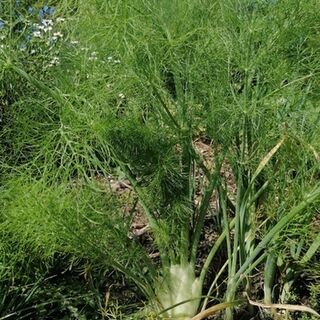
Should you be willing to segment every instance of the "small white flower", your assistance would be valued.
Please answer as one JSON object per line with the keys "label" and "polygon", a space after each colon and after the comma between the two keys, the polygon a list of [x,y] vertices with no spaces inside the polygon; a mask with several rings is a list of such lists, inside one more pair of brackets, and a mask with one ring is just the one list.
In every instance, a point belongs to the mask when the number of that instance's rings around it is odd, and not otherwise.
{"label": "small white flower", "polygon": [[110,63],[113,59],[113,57],[112,56],[108,56],[107,59]]}
{"label": "small white flower", "polygon": [[120,60],[114,60],[115,65],[116,64],[119,64],[120,62]]}
{"label": "small white flower", "polygon": [[73,45],[75,45],[79,43],[80,42],[76,40],[72,40],[70,43]]}
{"label": "small white flower", "polygon": [[50,19],[44,19],[40,22],[42,22],[42,25],[46,27],[53,26],[53,21]]}
{"label": "small white flower", "polygon": [[52,30],[52,26],[47,26],[49,27],[46,27],[43,29],[45,33],[46,32],[51,31]]}
{"label": "small white flower", "polygon": [[286,98],[282,97],[281,97],[278,99],[278,103],[282,105],[285,105],[288,101]]}
{"label": "small white flower", "polygon": [[58,65],[60,62],[60,61],[59,57],[53,57],[51,61],[49,62],[48,67],[50,67]]}
{"label": "small white flower", "polygon": [[92,53],[91,51],[91,56],[88,58],[90,61],[97,60],[97,52],[93,51]]}
{"label": "small white flower", "polygon": [[33,36],[37,38],[41,38],[42,36],[41,32],[39,31],[34,31],[33,34]]}
{"label": "small white flower", "polygon": [[59,17],[55,20],[58,22],[64,22],[65,20],[65,18]]}
{"label": "small white flower", "polygon": [[60,38],[58,37],[63,38],[63,34],[60,32],[57,32],[53,33],[53,36],[57,38]]}
{"label": "small white flower", "polygon": [[121,93],[118,95],[121,100],[125,99],[125,95],[122,93]]}

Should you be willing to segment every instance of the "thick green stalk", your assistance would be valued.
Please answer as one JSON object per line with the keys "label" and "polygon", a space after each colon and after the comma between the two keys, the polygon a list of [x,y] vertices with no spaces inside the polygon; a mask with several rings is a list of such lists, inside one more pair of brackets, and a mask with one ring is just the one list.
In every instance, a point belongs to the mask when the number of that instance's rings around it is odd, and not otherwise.
{"label": "thick green stalk", "polygon": [[[194,162],[192,156],[190,152],[190,146],[192,145],[192,141],[190,136],[190,129],[186,138],[184,138],[185,142],[184,144],[183,161],[182,165],[183,167],[183,174],[188,176],[188,183],[186,193],[188,200],[188,206],[191,206],[190,210],[193,210],[194,198]],[[190,240],[190,222],[189,217],[186,217],[183,222],[181,229],[181,249],[180,256],[181,264],[186,264],[189,258]]]}
{"label": "thick green stalk", "polygon": [[[265,264],[264,273],[264,303],[270,306],[273,302],[272,301],[272,295],[274,282],[276,267],[276,263],[277,257],[272,251],[267,257]],[[270,312],[274,315],[276,314],[276,310],[272,308]]]}
{"label": "thick green stalk", "polygon": [[218,179],[216,176],[212,176],[210,180],[209,181],[209,185],[206,190],[201,202],[198,212],[197,219],[194,232],[192,241],[191,256],[191,262],[195,264],[198,247],[202,230],[204,223],[206,213],[208,208],[210,204],[210,200]]}
{"label": "thick green stalk", "polygon": [[238,181],[237,192],[235,220],[235,232],[234,237],[233,248],[231,264],[231,269],[229,281],[230,281],[233,276],[235,275],[237,266],[238,250],[239,243],[240,231],[241,216],[239,212],[240,212],[241,208],[241,200],[242,188],[241,171],[239,171],[238,176],[239,174]]}
{"label": "thick green stalk", "polygon": [[277,257],[274,253],[270,253],[267,258],[265,265],[264,272],[264,300],[265,304],[272,304],[272,292],[275,274],[276,268],[276,261]]}
{"label": "thick green stalk", "polygon": [[226,234],[227,251],[228,259],[228,278],[231,276],[232,258],[231,239],[230,238],[230,231],[226,204],[227,206],[226,195],[226,187],[225,190],[220,189],[219,192],[220,206],[222,211],[225,228]]}

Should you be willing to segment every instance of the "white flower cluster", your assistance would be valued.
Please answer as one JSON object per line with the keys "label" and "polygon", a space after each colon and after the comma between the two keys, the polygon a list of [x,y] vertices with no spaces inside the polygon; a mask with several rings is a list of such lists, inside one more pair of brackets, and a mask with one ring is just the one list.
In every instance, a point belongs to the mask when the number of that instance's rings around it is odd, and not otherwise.
{"label": "white flower cluster", "polygon": [[63,33],[61,32],[55,32],[54,34],[53,32],[52,40],[56,41],[57,39],[62,38],[63,38]]}
{"label": "white flower cluster", "polygon": [[[52,51],[53,47],[57,41],[64,39],[64,34],[59,30],[60,28],[56,28],[56,24],[65,21],[65,19],[60,17],[55,20],[51,19],[42,19],[39,23],[35,23],[32,25],[33,29],[32,36],[35,39],[42,39],[47,46],[46,50]],[[50,54],[48,54],[48,60],[46,68],[50,68],[56,66],[60,64],[60,60],[58,56],[53,56]],[[57,55],[57,52],[54,53]]]}
{"label": "white flower cluster", "polygon": [[[56,40],[61,39],[64,37],[63,33],[59,31],[52,33],[54,25],[54,21],[51,19],[42,19],[40,23],[38,24],[33,24],[34,32],[33,30],[32,36],[36,38],[42,38],[46,37],[46,34],[49,34],[49,44],[53,41],[58,41]],[[64,18],[57,18],[56,22],[61,22],[65,20]]]}
{"label": "white flower cluster", "polygon": [[116,59],[113,58],[113,56],[109,56],[108,55],[107,60],[109,63],[119,64],[120,62],[120,60]]}
{"label": "white flower cluster", "polygon": [[[119,64],[122,62],[118,59],[114,59],[114,57],[112,56],[108,56],[106,60],[107,60],[108,63]],[[93,51],[90,55],[88,59],[90,61],[92,61],[97,60],[98,56],[97,58],[97,52]],[[82,51],[88,50],[88,48],[81,48]],[[103,60],[102,63],[104,63],[107,61]]]}
{"label": "white flower cluster", "polygon": [[97,52],[93,51],[88,59],[91,61],[97,60]]}
{"label": "white flower cluster", "polygon": [[33,36],[38,38],[42,38],[44,32],[45,33],[52,31],[53,27],[53,20],[49,19],[42,19],[40,24],[34,24],[35,29],[37,29],[33,32]]}
{"label": "white flower cluster", "polygon": [[51,61],[49,62],[48,67],[58,66],[56,65],[60,64],[60,60],[59,57],[53,57]]}

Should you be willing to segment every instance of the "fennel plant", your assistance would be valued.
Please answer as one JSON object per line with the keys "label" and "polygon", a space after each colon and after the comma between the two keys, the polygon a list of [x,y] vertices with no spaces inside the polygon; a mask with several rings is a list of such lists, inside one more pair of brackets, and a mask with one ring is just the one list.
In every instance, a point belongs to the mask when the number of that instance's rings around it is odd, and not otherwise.
{"label": "fennel plant", "polygon": [[[80,36],[84,44],[94,43],[91,49],[103,56],[110,52],[122,59],[96,60],[84,50],[65,43],[61,50],[62,66],[42,74],[24,62],[17,50],[0,51],[2,91],[10,91],[4,79],[13,79],[16,95],[2,131],[1,153],[6,159],[2,165],[2,214],[5,218],[3,225],[11,231],[13,240],[25,244],[35,255],[52,257],[57,251],[88,259],[121,272],[134,282],[147,299],[147,311],[152,310],[156,317],[166,319],[201,319],[215,312],[226,309],[225,317],[229,320],[233,318],[234,307],[247,302],[236,297],[244,290],[250,298],[253,292],[251,280],[254,268],[265,266],[265,303],[270,304],[276,265],[276,252],[279,240],[290,236],[290,226],[307,212],[311,218],[320,193],[316,178],[307,174],[300,181],[305,184],[287,200],[288,192],[287,170],[298,168],[289,162],[298,140],[316,150],[319,118],[315,113],[317,56],[313,47],[315,24],[310,22],[307,35],[308,43],[300,43],[303,27],[294,24],[300,15],[299,1],[285,5],[263,1],[197,2],[165,1],[161,4],[139,0],[122,2],[80,1],[72,21],[66,28],[73,36]],[[98,181],[97,176],[106,180],[116,170],[127,178],[148,222],[154,250],[159,254],[160,261],[155,261],[139,240],[129,236],[135,203],[127,216],[121,199]],[[217,222],[216,239],[205,258],[201,259],[206,219],[213,211]],[[212,159],[205,159],[194,143],[199,137],[209,142]],[[319,247],[317,239],[301,259],[306,263]],[[222,169],[228,163],[235,191],[231,191]],[[224,292],[216,297],[211,296],[216,285],[222,286]],[[316,8],[309,4],[303,12],[305,17]],[[209,276],[215,265],[219,265],[213,280]],[[63,1],[66,10],[70,10],[68,2]]]}

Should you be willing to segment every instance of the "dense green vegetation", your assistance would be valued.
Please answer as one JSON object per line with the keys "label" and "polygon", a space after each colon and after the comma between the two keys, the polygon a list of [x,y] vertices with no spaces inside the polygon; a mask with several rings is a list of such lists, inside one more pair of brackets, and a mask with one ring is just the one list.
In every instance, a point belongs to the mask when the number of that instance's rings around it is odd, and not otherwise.
{"label": "dense green vegetation", "polygon": [[[320,3],[316,0],[230,0],[220,1],[198,0],[58,0],[54,1],[8,0],[0,4],[0,319],[207,319],[318,319],[320,311],[320,108]],[[122,191],[114,187],[114,181],[125,186]],[[135,229],[139,222],[144,228]]]}

